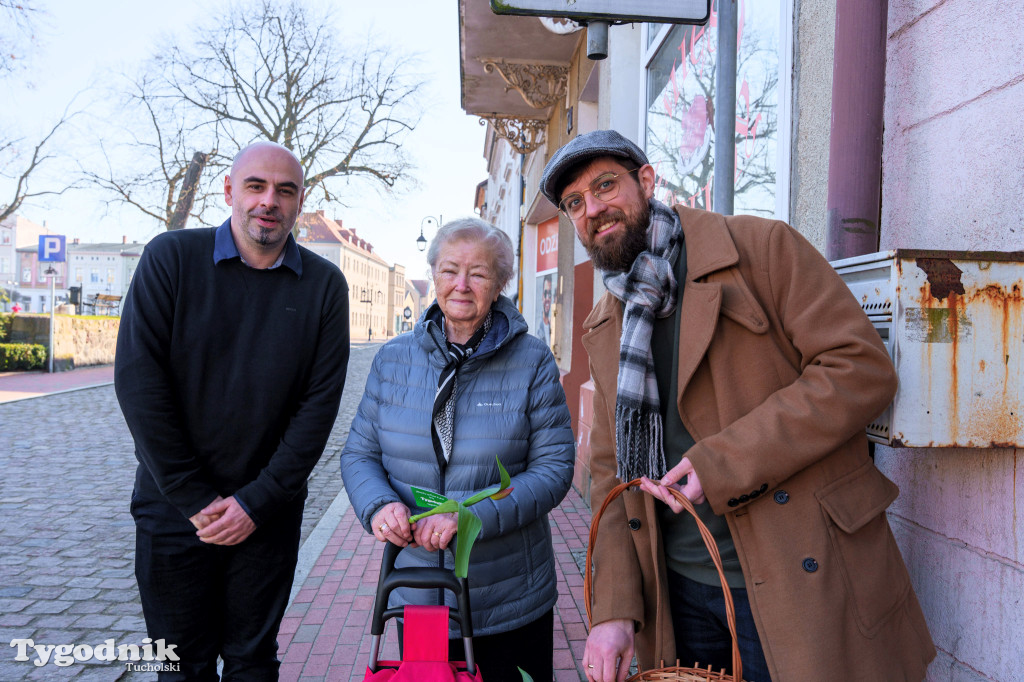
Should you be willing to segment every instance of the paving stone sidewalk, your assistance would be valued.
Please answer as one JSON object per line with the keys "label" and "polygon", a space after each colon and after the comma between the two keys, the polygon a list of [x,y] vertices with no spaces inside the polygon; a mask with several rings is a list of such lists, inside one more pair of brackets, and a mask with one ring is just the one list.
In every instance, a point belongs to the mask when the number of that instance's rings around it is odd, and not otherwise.
{"label": "paving stone sidewalk", "polygon": [[[287,612],[279,634],[282,682],[304,682],[316,680],[346,682],[363,680],[370,652],[370,621],[382,553],[381,545],[361,527],[348,507]],[[587,633],[581,568],[584,558],[591,515],[588,508],[575,490],[571,490],[561,505],[549,515],[556,558],[559,596],[554,613],[554,665],[556,682],[578,682],[586,679],[581,662]],[[398,660],[396,629],[389,623],[382,641],[381,659]],[[486,681],[486,661],[479,661]]]}
{"label": "paving stone sidewalk", "polygon": [[[123,664],[98,662],[61,667],[14,661],[17,649],[8,645],[13,639],[28,638],[39,644],[79,643],[94,646],[112,638],[118,643],[139,643],[146,635],[134,574],[134,524],[128,509],[136,465],[131,438],[110,385],[21,399],[28,396],[72,389],[76,381],[95,382],[96,370],[80,376],[77,370],[56,375],[36,374],[0,377],[0,390],[17,387],[0,404],[0,552],[0,681],[31,680],[135,681],[156,679],[154,674],[128,673]],[[302,536],[305,541],[342,488],[338,458],[363,389],[371,360],[380,343],[353,345],[346,387],[338,420],[322,459],[311,476]]]}
{"label": "paving stone sidewalk", "polygon": [[[134,526],[128,508],[136,464],[131,440],[111,385],[71,391],[74,377],[42,377],[53,385],[24,387],[25,377],[18,377],[20,391],[36,394],[58,389],[65,392],[5,402],[0,398],[0,588],[0,681],[23,680],[139,681],[156,679],[153,673],[127,672],[122,664],[98,662],[61,667],[14,661],[17,649],[7,645],[16,638],[32,638],[36,644],[82,643],[95,646],[110,638],[119,643],[139,643],[146,634],[134,574]],[[281,627],[282,680],[361,680],[369,655],[369,621],[380,561],[380,547],[358,524],[350,510],[332,517],[328,511],[343,509],[346,503],[337,462],[378,344],[354,344],[340,413],[324,454],[310,478],[302,535],[308,566],[300,566],[298,590]],[[558,566],[559,598],[555,613],[555,679],[559,682],[585,680],[579,665],[586,636],[581,570],[591,514],[574,490],[550,516]],[[381,657],[398,658],[393,628],[389,628]]]}

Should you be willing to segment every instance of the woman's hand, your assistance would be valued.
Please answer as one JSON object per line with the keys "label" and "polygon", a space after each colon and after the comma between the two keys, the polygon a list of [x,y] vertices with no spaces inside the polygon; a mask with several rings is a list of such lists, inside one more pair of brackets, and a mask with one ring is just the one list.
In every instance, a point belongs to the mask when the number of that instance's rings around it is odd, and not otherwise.
{"label": "woman's hand", "polygon": [[400,502],[393,502],[382,507],[374,516],[371,522],[374,536],[381,542],[389,541],[401,547],[409,545],[413,540],[413,525],[409,521],[409,509]]}
{"label": "woman's hand", "polygon": [[457,515],[453,513],[443,513],[427,516],[417,521],[413,527],[413,537],[418,545],[428,550],[434,551],[446,549],[457,531]]}

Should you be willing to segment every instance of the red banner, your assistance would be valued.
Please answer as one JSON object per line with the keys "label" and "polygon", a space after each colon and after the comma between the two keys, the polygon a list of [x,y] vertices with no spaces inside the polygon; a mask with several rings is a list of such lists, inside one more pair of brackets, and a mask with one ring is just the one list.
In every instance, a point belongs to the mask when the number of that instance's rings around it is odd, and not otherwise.
{"label": "red banner", "polygon": [[540,274],[548,271],[557,269],[558,257],[558,218],[555,217],[538,225],[537,260],[536,272]]}

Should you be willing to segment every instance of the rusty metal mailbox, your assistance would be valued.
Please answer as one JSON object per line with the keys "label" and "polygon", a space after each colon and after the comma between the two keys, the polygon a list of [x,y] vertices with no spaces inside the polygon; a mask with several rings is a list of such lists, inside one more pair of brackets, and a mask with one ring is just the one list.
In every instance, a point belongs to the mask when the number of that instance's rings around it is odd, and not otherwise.
{"label": "rusty metal mailbox", "polygon": [[871,441],[902,447],[1020,447],[1024,442],[1024,252],[961,252],[899,249],[855,257],[832,262],[882,336],[899,376],[899,389],[890,408],[867,428]]}

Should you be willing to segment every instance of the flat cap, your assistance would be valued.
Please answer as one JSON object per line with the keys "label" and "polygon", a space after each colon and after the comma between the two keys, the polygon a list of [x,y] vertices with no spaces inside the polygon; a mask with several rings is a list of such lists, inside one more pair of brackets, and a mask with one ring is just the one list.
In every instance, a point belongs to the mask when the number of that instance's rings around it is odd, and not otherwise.
{"label": "flat cap", "polygon": [[555,206],[560,202],[556,194],[560,179],[565,172],[580,163],[602,156],[614,156],[630,159],[640,166],[650,163],[643,151],[635,144],[614,130],[596,130],[578,136],[557,150],[545,167],[540,182],[540,190]]}

